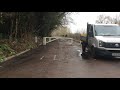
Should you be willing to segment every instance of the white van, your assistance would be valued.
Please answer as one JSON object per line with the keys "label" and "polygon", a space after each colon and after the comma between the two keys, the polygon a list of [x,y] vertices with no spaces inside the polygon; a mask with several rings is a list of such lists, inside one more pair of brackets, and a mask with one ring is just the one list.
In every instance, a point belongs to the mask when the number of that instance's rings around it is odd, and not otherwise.
{"label": "white van", "polygon": [[86,41],[83,41],[87,43],[87,48],[92,57],[95,58],[98,56],[106,56],[110,57],[111,56],[113,57],[120,56],[120,27],[116,24],[87,24],[87,34]]}

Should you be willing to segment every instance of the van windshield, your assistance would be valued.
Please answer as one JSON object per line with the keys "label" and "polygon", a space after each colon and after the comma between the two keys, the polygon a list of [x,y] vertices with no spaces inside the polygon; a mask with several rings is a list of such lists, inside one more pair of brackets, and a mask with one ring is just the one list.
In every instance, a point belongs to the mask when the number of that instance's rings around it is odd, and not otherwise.
{"label": "van windshield", "polygon": [[95,28],[95,36],[120,36],[120,27],[118,26],[109,26],[107,25],[108,26],[103,25],[105,26],[101,25],[96,25]]}

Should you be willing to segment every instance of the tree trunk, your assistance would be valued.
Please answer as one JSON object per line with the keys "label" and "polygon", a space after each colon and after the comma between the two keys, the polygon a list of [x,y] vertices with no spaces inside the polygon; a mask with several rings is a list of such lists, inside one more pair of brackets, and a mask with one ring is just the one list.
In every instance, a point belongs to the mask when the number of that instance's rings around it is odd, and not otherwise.
{"label": "tree trunk", "polygon": [[11,26],[9,39],[10,43],[12,40],[13,34],[12,30],[13,32],[13,20],[11,20]]}
{"label": "tree trunk", "polygon": [[1,13],[1,21],[0,22],[3,23],[2,19],[2,15],[3,13],[1,11],[0,15]]}
{"label": "tree trunk", "polygon": [[17,38],[18,28],[18,18],[16,16],[16,21],[15,32],[15,39],[17,42]]}

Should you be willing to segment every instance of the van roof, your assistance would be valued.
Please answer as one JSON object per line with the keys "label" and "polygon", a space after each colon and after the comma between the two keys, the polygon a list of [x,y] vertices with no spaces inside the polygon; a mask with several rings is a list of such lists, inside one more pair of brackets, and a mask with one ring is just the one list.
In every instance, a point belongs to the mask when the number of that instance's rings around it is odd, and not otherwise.
{"label": "van roof", "polygon": [[120,26],[117,24],[91,24],[94,25],[105,25],[108,26],[106,25],[110,26],[108,25],[113,26]]}

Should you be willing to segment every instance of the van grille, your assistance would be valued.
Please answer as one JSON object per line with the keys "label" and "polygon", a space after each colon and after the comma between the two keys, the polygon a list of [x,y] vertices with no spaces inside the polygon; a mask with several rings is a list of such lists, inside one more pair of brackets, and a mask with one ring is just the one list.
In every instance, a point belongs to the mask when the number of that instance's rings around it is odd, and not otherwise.
{"label": "van grille", "polygon": [[120,50],[108,50],[109,52],[114,53],[120,53]]}
{"label": "van grille", "polygon": [[120,43],[105,43],[105,48],[120,48]]}

